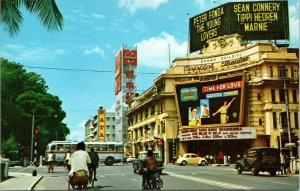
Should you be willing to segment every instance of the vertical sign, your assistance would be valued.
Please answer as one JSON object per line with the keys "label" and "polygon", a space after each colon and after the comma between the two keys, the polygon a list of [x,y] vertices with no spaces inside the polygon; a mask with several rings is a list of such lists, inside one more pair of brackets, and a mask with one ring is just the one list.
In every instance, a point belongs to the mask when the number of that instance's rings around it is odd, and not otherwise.
{"label": "vertical sign", "polygon": [[98,111],[98,140],[105,140],[105,134],[106,120],[105,109],[100,108]]}
{"label": "vertical sign", "polygon": [[121,91],[122,87],[122,72],[121,74],[122,66],[121,68],[122,64],[121,63],[122,51],[119,51],[118,56],[117,54],[115,62],[116,66],[115,71],[115,77],[116,75],[115,80],[116,83],[115,88],[115,95],[116,95]]}
{"label": "vertical sign", "polygon": [[123,50],[123,68],[125,75],[124,77],[125,81],[125,101],[126,103],[133,97],[135,88],[135,83],[134,81],[136,76],[135,73],[135,69],[137,65],[137,50]]}

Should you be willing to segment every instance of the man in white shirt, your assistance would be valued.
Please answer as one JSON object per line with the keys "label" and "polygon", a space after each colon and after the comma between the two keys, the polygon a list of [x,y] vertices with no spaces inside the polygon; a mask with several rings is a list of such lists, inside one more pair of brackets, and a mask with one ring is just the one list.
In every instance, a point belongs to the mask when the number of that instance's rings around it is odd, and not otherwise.
{"label": "man in white shirt", "polygon": [[[84,142],[79,142],[76,147],[76,151],[72,154],[70,159],[69,161],[69,165],[71,165],[71,168],[69,172],[70,182],[73,188],[74,185],[84,186],[86,188],[88,181],[89,178],[88,173],[89,172],[88,168],[89,164],[90,166],[91,160],[88,153],[85,150],[85,146]],[[73,175],[76,174],[75,176]]]}

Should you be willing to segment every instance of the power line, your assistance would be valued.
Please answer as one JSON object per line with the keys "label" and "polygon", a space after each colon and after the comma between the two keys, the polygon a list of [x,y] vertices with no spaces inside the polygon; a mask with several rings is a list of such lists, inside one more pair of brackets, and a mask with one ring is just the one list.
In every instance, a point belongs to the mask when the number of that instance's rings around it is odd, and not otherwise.
{"label": "power line", "polygon": [[[24,65],[25,68],[41,69],[46,70],[56,70],[65,71],[82,72],[87,72],[104,73],[115,73],[115,71],[111,70],[98,70],[86,69],[82,69],[66,68],[49,67],[32,66],[28,66]],[[137,74],[150,75],[156,75],[161,73],[149,72],[137,72]]]}

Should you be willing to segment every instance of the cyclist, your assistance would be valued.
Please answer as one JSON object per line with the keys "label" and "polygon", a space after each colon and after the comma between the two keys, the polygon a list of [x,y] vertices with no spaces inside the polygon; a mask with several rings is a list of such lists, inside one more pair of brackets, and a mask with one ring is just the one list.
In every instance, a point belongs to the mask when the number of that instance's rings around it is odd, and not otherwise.
{"label": "cyclist", "polygon": [[89,156],[91,160],[91,164],[89,170],[90,178],[89,176],[90,180],[91,180],[94,175],[94,180],[97,181],[96,174],[96,169],[98,168],[99,158],[98,154],[95,152],[94,151],[94,147],[91,147],[90,149]]}
{"label": "cyclist", "polygon": [[149,185],[150,181],[151,179],[152,181],[152,188],[154,188],[156,187],[156,183],[154,180],[156,176],[155,176],[157,172],[157,162],[155,158],[153,158],[153,152],[152,150],[148,150],[147,153],[147,158],[143,161],[142,162],[139,172],[139,173],[143,175],[142,186],[143,189],[147,189]]}
{"label": "cyclist", "polygon": [[74,190],[74,186],[77,185],[81,188],[82,185],[86,191],[87,187],[87,186],[89,178],[88,174],[89,170],[88,171],[91,161],[91,160],[88,153],[85,150],[85,143],[83,142],[79,142],[76,146],[76,150],[71,156],[70,161],[69,159],[69,164],[71,167],[70,171],[69,172],[69,186],[71,185],[73,188]]}

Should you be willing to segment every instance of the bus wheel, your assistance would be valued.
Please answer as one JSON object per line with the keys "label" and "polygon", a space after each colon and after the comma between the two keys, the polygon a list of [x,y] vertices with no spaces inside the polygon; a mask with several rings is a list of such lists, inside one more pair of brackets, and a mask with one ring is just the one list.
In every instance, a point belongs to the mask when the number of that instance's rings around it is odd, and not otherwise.
{"label": "bus wheel", "polygon": [[114,159],[112,157],[108,157],[105,162],[106,162],[107,167],[108,166],[112,166],[114,162]]}

